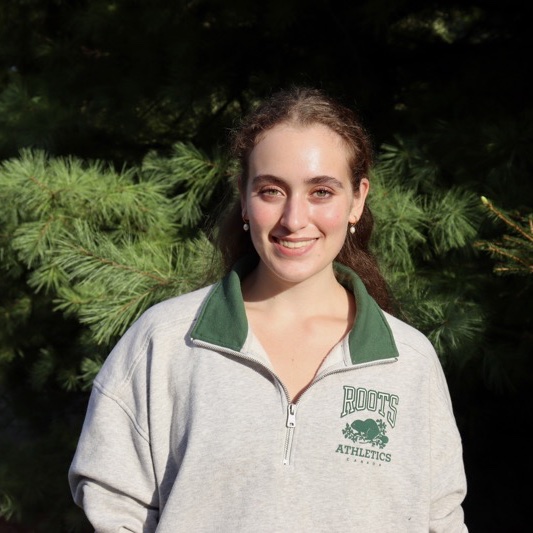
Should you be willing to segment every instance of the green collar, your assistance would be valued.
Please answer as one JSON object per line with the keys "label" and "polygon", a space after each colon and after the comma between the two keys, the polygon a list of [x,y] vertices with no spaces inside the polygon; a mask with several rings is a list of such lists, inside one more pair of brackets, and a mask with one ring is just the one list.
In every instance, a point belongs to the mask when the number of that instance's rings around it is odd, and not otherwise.
{"label": "green collar", "polygon": [[[248,325],[241,289],[241,281],[255,267],[255,262],[247,258],[238,262],[232,270],[212,288],[205,301],[191,333],[191,338],[236,351],[240,351],[247,337]],[[361,279],[350,268],[335,262],[334,267],[339,282],[354,294],[357,305],[357,316],[353,327],[349,334],[349,344],[352,363],[356,364],[398,357],[398,352],[390,329],[382,311],[368,293]]]}

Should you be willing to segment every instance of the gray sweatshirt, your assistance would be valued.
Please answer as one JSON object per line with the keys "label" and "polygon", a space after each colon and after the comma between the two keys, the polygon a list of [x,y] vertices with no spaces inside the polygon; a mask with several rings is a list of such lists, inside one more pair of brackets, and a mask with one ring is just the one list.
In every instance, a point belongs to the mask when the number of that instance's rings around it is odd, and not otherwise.
{"label": "gray sweatshirt", "polygon": [[260,344],[248,327],[239,282],[246,273],[235,270],[215,285],[165,301],[151,308],[128,330],[110,354],[94,382],[84,426],[69,473],[69,481],[75,502],[82,507],[97,533],[286,532],[380,532],[466,532],[461,505],[466,492],[461,443],[442,367],[430,342],[419,331],[381,311],[354,272],[336,264],[337,278],[356,295],[357,314],[353,329],[330,353],[311,384],[293,404]]}

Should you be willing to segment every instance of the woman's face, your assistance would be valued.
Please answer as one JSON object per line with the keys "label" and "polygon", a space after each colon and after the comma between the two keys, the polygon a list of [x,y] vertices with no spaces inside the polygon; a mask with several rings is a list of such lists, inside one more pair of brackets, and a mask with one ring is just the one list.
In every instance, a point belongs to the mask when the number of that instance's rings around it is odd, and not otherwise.
{"label": "woman's face", "polygon": [[362,179],[359,191],[355,193],[351,184],[347,150],[341,137],[324,125],[299,126],[280,124],[265,133],[252,151],[249,158],[249,174],[245,190],[240,191],[244,218],[248,219],[253,243],[262,263],[259,267],[266,267],[269,275],[280,281],[291,283],[299,283],[331,270],[333,261],[344,244],[349,223],[355,223],[361,215],[369,186],[368,180]]}

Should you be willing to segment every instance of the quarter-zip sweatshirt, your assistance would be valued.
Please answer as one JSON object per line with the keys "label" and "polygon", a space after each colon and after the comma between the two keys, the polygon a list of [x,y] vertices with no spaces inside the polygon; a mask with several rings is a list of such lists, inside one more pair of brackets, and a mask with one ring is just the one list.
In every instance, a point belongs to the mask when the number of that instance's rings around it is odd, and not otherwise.
{"label": "quarter-zip sweatshirt", "polygon": [[268,357],[248,325],[240,286],[248,267],[240,265],[215,285],[159,303],[145,312],[120,339],[96,377],[78,446],[68,476],[75,503],[82,507],[97,533],[262,532],[268,533],[351,532],[466,532],[461,504],[467,492],[461,443],[443,370],[432,346],[423,334],[381,310],[354,272],[336,263],[336,276],[355,296],[357,308],[353,329],[328,355],[312,382],[294,403],[276,375]]}

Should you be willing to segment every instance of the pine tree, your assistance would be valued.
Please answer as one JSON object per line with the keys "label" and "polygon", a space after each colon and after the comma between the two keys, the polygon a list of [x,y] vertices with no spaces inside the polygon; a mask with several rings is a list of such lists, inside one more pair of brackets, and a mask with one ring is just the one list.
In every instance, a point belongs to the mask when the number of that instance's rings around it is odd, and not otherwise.
{"label": "pine tree", "polygon": [[375,172],[371,202],[374,207],[377,227],[375,242],[376,252],[390,281],[393,293],[399,302],[403,318],[427,334],[435,346],[444,365],[460,366],[468,364],[468,357],[476,354],[472,347],[483,333],[485,326],[482,307],[476,296],[476,255],[471,245],[479,229],[481,214],[475,195],[462,187],[456,186],[446,189],[439,188],[439,165],[416,143],[409,139],[397,138],[394,144],[383,145]]}
{"label": "pine tree", "polygon": [[[430,335],[443,359],[464,441],[470,489],[465,508],[472,530],[521,530],[528,503],[524,492],[502,491],[498,487],[517,485],[509,472],[525,469],[517,453],[493,458],[494,426],[503,419],[508,427],[519,428],[530,415],[533,347],[530,276],[494,274],[501,260],[472,243],[504,243],[501,249],[529,262],[524,241],[511,227],[502,232],[478,202],[481,194],[528,234],[528,223],[512,213],[532,213],[531,86],[522,74],[528,67],[523,51],[531,48],[530,5],[513,0],[503,3],[391,1],[332,2],[276,1],[265,3],[200,0],[194,2],[62,1],[36,0],[0,4],[0,159],[12,158],[0,169],[0,295],[0,513],[43,531],[71,530],[82,523],[66,490],[65,472],[77,438],[90,383],[117,335],[151,302],[202,283],[211,249],[208,237],[215,207],[227,188],[215,149],[236,118],[270,90],[293,82],[319,85],[359,109],[380,150],[380,161],[374,175],[371,202],[377,221],[374,246],[397,297],[403,317]],[[208,165],[202,153],[181,142],[189,141],[213,155]],[[31,169],[40,180],[21,179],[22,167]],[[498,493],[499,503],[487,510],[486,501]],[[23,146],[32,150],[17,156]]]}
{"label": "pine tree", "polygon": [[[0,325],[0,384],[2,411],[0,422],[5,428],[0,439],[0,516],[38,524],[41,531],[69,530],[82,523],[81,515],[73,507],[66,482],[66,470],[75,445],[86,403],[86,392],[113,342],[151,304],[207,283],[216,271],[207,269],[213,250],[200,223],[201,216],[217,190],[217,182],[227,178],[224,163],[220,158],[216,167],[199,151],[191,146],[176,144],[171,156],[163,159],[149,153],[142,167],[116,172],[111,166],[72,158],[51,158],[41,151],[23,151],[21,156],[4,162],[0,170],[0,189],[5,207],[0,214],[2,229],[0,251],[4,273],[1,309],[5,318]],[[46,456],[46,469],[39,465]],[[28,478],[37,482],[27,487]],[[188,189],[187,198],[180,191]]]}
{"label": "pine tree", "polygon": [[[21,392],[9,384],[28,382],[40,401],[52,392],[61,404],[47,403],[50,412],[38,422],[28,415],[16,413],[19,424],[1,444],[11,462],[3,465],[3,515],[29,518],[40,511],[45,502],[16,483],[12,467],[24,468],[14,454],[22,439],[30,456],[36,434],[40,448],[63,442],[65,449],[57,458],[65,463],[71,456],[83,411],[81,401],[116,338],[150,305],[212,281],[219,271],[215,252],[201,223],[215,191],[228,187],[230,167],[220,155],[210,159],[190,144],[176,144],[170,155],[149,154],[139,167],[119,172],[99,162],[86,162],[73,158],[51,158],[41,151],[23,151],[19,157],[4,162],[0,170],[0,189],[8,207],[1,214],[4,230],[1,245],[3,264],[25,297],[16,292],[5,299],[4,309],[20,309],[18,314],[12,312],[1,333],[4,340],[0,377],[8,413],[15,415]],[[445,358],[456,358],[473,332],[481,329],[481,318],[472,311],[475,306],[457,292],[457,300],[473,314],[466,325],[458,319],[466,314],[458,307],[443,307],[453,274],[435,284],[436,273],[430,271],[429,260],[435,261],[463,247],[475,233],[469,196],[462,191],[435,192],[432,202],[393,179],[384,162],[375,171],[372,205],[378,222],[375,245],[404,312],[411,322],[425,327]],[[29,343],[12,340],[7,330],[32,328],[38,301],[60,331],[44,331]],[[71,527],[76,519],[48,509],[50,521],[57,520],[61,527]],[[65,478],[51,475],[49,483],[59,492]],[[60,421],[64,416],[77,421],[72,432]],[[37,467],[25,454],[26,469]],[[425,264],[427,275],[419,276],[420,264]],[[60,503],[67,506],[68,496],[63,492]],[[67,323],[70,339],[63,338]]]}

